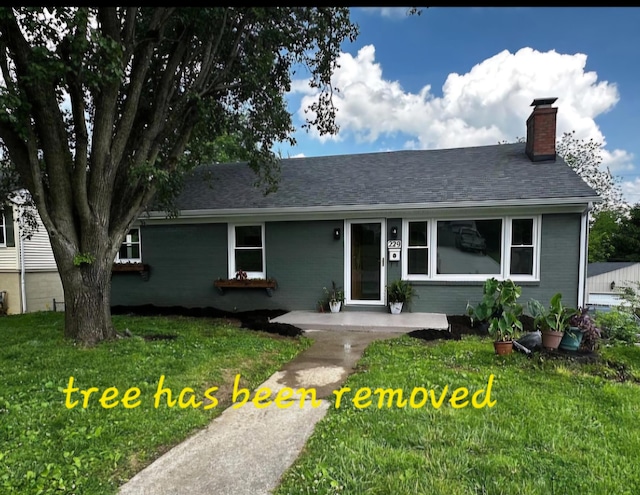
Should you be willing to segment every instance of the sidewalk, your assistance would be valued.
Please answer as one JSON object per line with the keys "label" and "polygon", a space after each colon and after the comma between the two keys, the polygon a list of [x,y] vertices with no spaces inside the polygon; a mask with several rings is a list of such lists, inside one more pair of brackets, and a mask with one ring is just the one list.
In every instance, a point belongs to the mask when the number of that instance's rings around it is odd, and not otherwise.
{"label": "sidewalk", "polygon": [[250,403],[236,409],[229,407],[207,427],[167,452],[121,487],[118,495],[267,495],[278,486],[280,478],[297,458],[318,421],[324,417],[330,404],[326,399],[344,383],[364,350],[372,341],[398,337],[400,332],[372,332],[309,330],[304,334],[315,340],[313,344],[257,388],[268,387],[273,391],[272,398],[284,387],[298,388],[315,388],[320,405],[312,408],[308,398],[302,409],[297,401],[288,409],[279,409],[274,404],[260,410]]}

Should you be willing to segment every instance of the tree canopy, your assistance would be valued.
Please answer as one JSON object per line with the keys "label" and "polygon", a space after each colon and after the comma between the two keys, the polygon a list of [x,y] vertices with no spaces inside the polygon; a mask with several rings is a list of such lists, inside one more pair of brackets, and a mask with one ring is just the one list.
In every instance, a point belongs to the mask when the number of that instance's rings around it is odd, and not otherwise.
{"label": "tree canopy", "polygon": [[601,203],[596,203],[593,210],[594,214],[603,210],[622,212],[626,209],[626,205],[619,182],[611,173],[608,167],[602,168],[602,144],[591,139],[587,140],[575,138],[575,131],[563,133],[556,147],[557,154],[561,156],[568,165],[590,185],[603,200]]}
{"label": "tree canopy", "polygon": [[285,100],[294,70],[307,69],[311,86],[321,90],[305,125],[316,127],[321,134],[336,132],[335,111],[331,99],[331,77],[343,42],[355,40],[358,28],[350,21],[348,8],[280,7],[276,8],[76,7],[1,7],[0,12],[0,50],[2,54],[0,92],[0,137],[4,149],[3,176],[9,187],[25,187],[30,192],[49,235],[65,293],[65,334],[88,344],[115,336],[110,319],[110,266],[127,231],[153,197],[169,203],[182,174],[220,151],[224,136],[232,136],[269,191],[278,179],[272,147],[275,142],[291,142],[292,121]]}

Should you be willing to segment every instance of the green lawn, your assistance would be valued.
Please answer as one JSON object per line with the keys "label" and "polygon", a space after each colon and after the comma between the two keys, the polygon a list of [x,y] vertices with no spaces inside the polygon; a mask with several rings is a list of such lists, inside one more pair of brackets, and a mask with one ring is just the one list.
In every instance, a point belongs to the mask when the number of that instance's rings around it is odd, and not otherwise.
{"label": "green lawn", "polygon": [[[333,407],[317,427],[301,456],[283,478],[278,495],[309,494],[485,494],[636,494],[640,483],[640,347],[619,347],[603,349],[604,364],[581,365],[567,361],[532,359],[518,353],[502,358],[495,355],[490,341],[472,337],[457,341],[430,343],[404,336],[390,341],[372,343],[359,364],[359,371],[344,384],[353,390],[343,395],[340,408]],[[397,407],[397,395],[390,409],[385,401],[378,410],[378,395],[371,395],[371,406],[364,400],[354,406],[355,391],[366,388],[402,388],[406,399],[416,386],[434,390],[438,400],[447,385],[444,403],[437,409],[428,401],[423,408]],[[496,405],[478,409],[471,406],[455,409],[448,401],[454,389],[465,387],[471,393],[487,388],[490,375],[494,376],[490,398]],[[414,396],[414,405],[420,405],[420,395]]]}
{"label": "green lawn", "polygon": [[[117,330],[124,331],[127,327],[134,335],[157,334],[177,335],[177,339],[148,341],[138,337],[123,339],[88,349],[77,347],[62,338],[63,318],[62,313],[37,313],[0,318],[0,494],[63,494],[102,495],[116,492],[117,487],[163,452],[205,425],[228,405],[230,387],[236,374],[241,373],[243,386],[255,387],[309,344],[309,340],[279,337],[232,327],[215,320],[159,317],[113,317]],[[154,398],[161,375],[165,376],[164,386],[172,390],[174,401],[185,387],[191,387],[194,393],[184,392],[182,403],[170,408],[166,405],[166,394],[156,410]],[[63,391],[68,385],[70,376],[74,377],[74,386],[83,389],[95,387],[100,390],[89,395],[86,409],[80,393],[76,392],[70,397],[70,404],[80,399],[75,407],[67,409]],[[118,396],[103,403],[110,408],[103,408],[98,400],[107,387],[117,387]],[[210,387],[220,387],[209,394],[221,403],[205,411],[213,402],[203,401],[203,392]],[[121,403],[126,390],[135,387],[141,390],[137,400],[133,389],[125,407]]]}

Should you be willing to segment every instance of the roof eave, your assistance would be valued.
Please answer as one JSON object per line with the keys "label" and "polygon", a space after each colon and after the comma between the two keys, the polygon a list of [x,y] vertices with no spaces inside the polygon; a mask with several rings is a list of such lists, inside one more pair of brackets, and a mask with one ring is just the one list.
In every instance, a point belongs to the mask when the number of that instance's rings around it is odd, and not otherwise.
{"label": "roof eave", "polygon": [[[346,205],[296,207],[266,207],[213,209],[179,210],[179,218],[226,218],[256,216],[291,215],[327,213],[346,213],[351,214],[361,212],[378,212],[410,211],[442,209],[487,208],[560,206],[586,206],[590,203],[601,202],[602,198],[598,196],[583,197],[546,198],[480,201],[464,201],[421,203]],[[144,215],[148,218],[166,218],[166,212],[158,211],[152,211]]]}

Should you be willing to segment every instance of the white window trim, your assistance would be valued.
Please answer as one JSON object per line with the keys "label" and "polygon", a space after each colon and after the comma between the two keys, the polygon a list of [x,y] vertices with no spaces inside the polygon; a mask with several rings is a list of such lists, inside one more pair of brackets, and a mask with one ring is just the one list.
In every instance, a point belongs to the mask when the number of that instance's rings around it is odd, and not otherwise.
{"label": "white window trim", "polygon": [[228,250],[228,278],[232,279],[236,277],[235,257],[236,243],[235,228],[243,226],[261,226],[262,262],[263,272],[246,272],[249,279],[266,279],[266,257],[265,234],[265,222],[248,222],[246,223],[228,223]]}
{"label": "white window trim", "polygon": [[[431,280],[434,268],[431,260],[432,256],[432,248],[431,241],[432,237],[431,230],[433,220],[429,219],[424,220],[420,219],[403,219],[402,230],[402,249],[403,249],[401,258],[402,278],[406,280],[413,280],[417,281],[424,280]],[[428,274],[408,274],[409,230],[409,222],[427,222],[427,243],[428,257],[427,261],[428,267]]]}
{"label": "white window trim", "polygon": [[[484,281],[488,278],[494,277],[498,279],[510,279],[514,281],[524,281],[539,282],[540,278],[541,226],[541,215],[500,216],[483,216],[479,215],[449,218],[417,218],[403,219],[402,228],[402,256],[401,261],[402,279],[412,281]],[[500,273],[496,274],[437,274],[437,221],[470,220],[502,220],[501,239],[501,262]],[[534,254],[532,275],[510,275],[511,247],[511,231],[513,219],[533,219],[533,246]],[[429,271],[429,275],[408,273],[408,242],[409,222],[423,222],[427,221],[427,238]]]}
{"label": "white window trim", "polygon": [[7,226],[6,219],[4,213],[4,211],[0,211],[0,219],[2,223],[0,227],[2,229],[3,233],[3,240],[4,241],[0,242],[0,247],[7,247]]}
{"label": "white window trim", "polygon": [[[508,221],[503,230],[505,241],[504,252],[505,252],[503,269],[505,273],[505,278],[509,278],[514,281],[539,281],[540,252],[541,240],[540,233],[541,215],[523,215],[521,216],[512,216],[506,217]],[[511,260],[511,250],[514,245],[512,245],[512,221],[518,219],[533,219],[532,235],[533,249],[533,262],[532,275],[518,274],[510,274]]]}
{"label": "white window trim", "polygon": [[[140,227],[132,227],[127,233],[116,254],[116,258],[113,263],[142,263],[142,240],[141,231]],[[136,244],[139,246],[139,250],[140,256],[136,258],[120,258],[119,253],[120,249],[123,244]],[[130,238],[130,234],[131,230],[138,230],[138,237],[139,241],[137,243],[131,242]]]}

